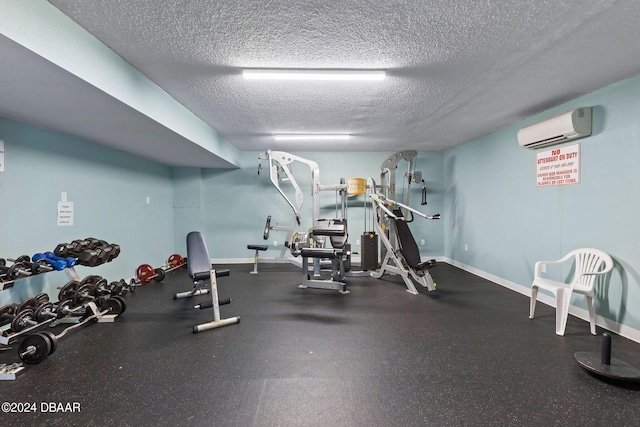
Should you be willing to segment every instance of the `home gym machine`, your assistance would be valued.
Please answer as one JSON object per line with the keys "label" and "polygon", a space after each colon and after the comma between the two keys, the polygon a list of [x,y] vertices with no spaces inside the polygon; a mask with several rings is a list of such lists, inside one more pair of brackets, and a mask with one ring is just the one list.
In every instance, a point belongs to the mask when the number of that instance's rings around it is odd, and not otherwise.
{"label": "home gym machine", "polygon": [[[435,290],[436,284],[427,270],[435,265],[435,260],[421,261],[419,249],[407,223],[407,217],[402,213],[401,209],[411,214],[415,214],[423,218],[433,220],[440,219],[440,214],[429,216],[414,209],[409,206],[391,199],[381,194],[373,194],[369,195],[375,206],[375,228],[381,239],[386,252],[380,269],[371,273],[371,277],[380,278],[387,272],[400,275],[407,286],[407,291],[413,294],[418,294],[414,281],[431,291]],[[398,242],[398,250],[396,247],[392,238]]]}
{"label": "home gym machine", "polygon": [[[287,231],[284,243],[279,255],[275,259],[275,263],[290,263],[300,267],[301,263],[297,260],[286,256],[289,244],[292,240],[293,236],[296,231],[296,226],[301,226],[301,210],[303,205],[304,197],[302,190],[293,176],[291,171],[290,164],[296,161],[306,165],[310,168],[312,175],[312,179],[319,174],[319,168],[317,163],[288,153],[269,150],[259,155],[259,159],[258,174],[260,174],[263,159],[268,162],[269,172],[269,177],[271,182],[293,211],[294,216],[289,226],[280,226],[277,221],[273,226],[271,214],[267,217],[263,237],[264,240],[268,240],[270,235],[270,231]],[[288,197],[280,185],[280,181],[288,181],[293,188],[295,196],[295,203]],[[258,251],[263,250],[261,245],[248,245],[249,249],[256,250],[256,255],[254,261],[254,271],[257,271]],[[284,176],[280,177],[281,172]]]}
{"label": "home gym machine", "polygon": [[[337,185],[322,186],[319,182],[319,168],[317,163],[286,152],[268,150],[259,156],[259,160],[267,160],[269,164],[270,180],[293,211],[294,218],[289,228],[279,228],[270,226],[270,216],[265,227],[264,239],[268,239],[268,230],[288,230],[285,242],[285,247],[290,249],[292,255],[302,257],[302,279],[301,288],[335,289],[343,293],[348,293],[344,279],[344,269],[345,261],[350,255],[347,243],[348,235],[346,213],[346,197],[347,185],[343,182]],[[312,209],[311,228],[305,232],[296,232],[294,227],[301,225],[301,210],[303,202],[303,193],[293,175],[290,166],[293,162],[299,162],[309,167],[311,174],[311,191]],[[341,202],[341,209],[340,216],[336,218],[320,218],[320,208],[319,197],[320,191],[333,190],[340,194]],[[295,203],[291,201],[280,186],[280,172],[284,174],[284,179],[291,184],[295,192]],[[321,259],[331,259],[331,280],[318,279],[321,275],[320,264]],[[309,259],[313,259],[313,279],[311,278],[309,270]],[[331,248],[324,247],[328,236]],[[284,257],[284,248],[279,259],[290,260]]]}
{"label": "home gym machine", "polygon": [[[407,291],[413,294],[418,294],[414,281],[431,291],[435,289],[435,283],[427,270],[435,265],[435,260],[421,261],[419,249],[407,224],[413,221],[415,214],[426,219],[440,219],[440,214],[428,216],[410,207],[410,189],[412,183],[422,183],[422,194],[421,205],[427,205],[425,184],[421,171],[415,171],[415,159],[418,153],[414,150],[396,152],[381,163],[381,182],[379,186],[370,177],[367,183],[368,195],[374,206],[374,221],[375,234],[379,235],[382,242],[380,250],[381,266],[377,271],[370,272],[372,277],[381,278],[386,272],[400,275],[407,286]],[[397,194],[396,177],[396,171],[401,161],[407,162],[407,167],[403,177],[402,194]],[[363,253],[363,258],[373,258],[367,254]],[[402,202],[396,202],[398,198],[402,198]]]}

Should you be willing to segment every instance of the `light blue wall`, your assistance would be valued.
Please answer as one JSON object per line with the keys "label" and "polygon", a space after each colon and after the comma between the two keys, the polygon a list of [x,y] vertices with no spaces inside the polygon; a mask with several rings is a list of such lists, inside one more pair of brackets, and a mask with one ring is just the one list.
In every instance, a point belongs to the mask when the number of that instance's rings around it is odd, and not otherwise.
{"label": "light blue wall", "polygon": [[[602,89],[497,132],[447,151],[444,155],[445,199],[445,255],[451,259],[529,288],[533,277],[533,266],[536,261],[557,259],[571,250],[580,247],[595,247],[610,253],[617,265],[596,307],[597,314],[635,329],[640,329],[640,257],[637,240],[640,235],[640,223],[638,219],[640,184],[639,154],[640,124],[637,118],[640,114],[640,75]],[[536,151],[519,148],[516,136],[519,128],[580,106],[593,106],[593,136],[580,140],[580,184],[536,188]],[[584,298],[574,297],[574,304],[585,309]],[[556,273],[561,276],[569,272]]]}
{"label": "light blue wall", "polygon": [[[420,153],[416,160],[416,169],[423,171],[429,192],[427,207],[420,207],[420,186],[412,191],[412,206],[431,214],[442,213],[442,221],[417,220],[410,225],[415,237],[428,243],[420,249],[423,257],[442,256],[528,289],[533,275],[533,264],[539,259],[555,259],[576,247],[593,246],[611,253],[617,264],[597,308],[598,315],[640,331],[640,258],[635,240],[640,230],[636,216],[640,171],[636,166],[638,157],[640,75],[608,87],[461,146],[440,153]],[[114,262],[95,268],[78,267],[81,275],[96,273],[113,280],[133,275],[133,271],[140,263],[162,264],[173,251],[185,254],[184,237],[191,229],[204,231],[213,259],[250,259],[247,243],[261,243],[266,215],[272,215],[272,224],[288,225],[293,217],[290,209],[269,181],[266,168],[257,174],[258,152],[241,152],[238,169],[222,170],[166,167],[134,156],[10,120],[0,118],[0,139],[5,141],[6,171],[0,175],[0,256],[7,257],[53,249],[57,243],[92,236],[122,244],[123,253]],[[594,135],[581,141],[581,183],[576,185],[536,188],[535,183],[535,151],[519,148],[516,138],[518,128],[579,106],[594,107]],[[321,184],[336,184],[340,178],[379,176],[381,163],[390,153],[303,153],[294,153],[319,163]],[[51,290],[69,280],[64,273],[52,273],[22,282],[12,291],[0,292],[0,304],[43,290]],[[349,221],[350,241],[357,252],[356,239],[364,230],[363,196],[350,200]],[[295,164],[292,169],[305,194],[301,232],[310,226],[310,173],[306,166]],[[74,227],[56,227],[56,206],[62,190],[76,206]],[[321,197],[322,215],[333,216],[335,193],[326,191]],[[282,242],[286,233],[272,232],[269,240]],[[280,251],[272,248],[265,256],[274,257]],[[584,308],[583,300],[575,299],[573,304]]]}
{"label": "light blue wall", "polygon": [[[258,176],[258,152],[243,152],[241,160],[241,168],[234,170],[213,170],[181,169],[174,172],[176,196],[176,248],[184,247],[184,236],[188,228],[203,230],[212,258],[250,258],[253,254],[246,249],[247,244],[271,244],[270,249],[264,257],[276,257],[281,249],[272,246],[274,239],[281,245],[287,233],[272,231],[266,243],[262,237],[267,216],[272,215],[272,225],[289,226],[293,218],[292,210],[270,182],[266,161]],[[318,163],[320,171],[320,183],[324,185],[338,184],[341,178],[366,177],[373,176],[379,184],[380,165],[391,153],[305,153],[291,153]],[[442,162],[443,153],[421,153],[416,160],[416,169],[422,170],[429,192],[428,200],[429,204],[425,207],[420,206],[421,186],[413,184],[411,206],[431,214],[443,211]],[[410,225],[417,240],[425,239],[426,243],[421,249],[424,256],[441,256],[444,249],[444,231],[442,221],[426,221],[419,218]],[[297,231],[306,231],[311,225],[311,173],[306,165],[296,162],[291,165],[292,171],[304,194],[301,226],[297,227]],[[354,251],[359,250],[355,242],[364,231],[365,212],[363,206],[364,196],[350,197],[348,213],[350,242]],[[332,191],[325,191],[320,195],[321,217],[335,217],[336,194]],[[282,186],[290,199],[294,201],[294,192],[286,182]],[[373,230],[372,219],[370,215],[367,219],[367,230]],[[398,170],[397,179],[401,180],[406,163]]]}
{"label": "light blue wall", "polygon": [[[173,192],[171,168],[117,151],[0,117],[0,139],[5,142],[6,170],[0,177],[0,257],[10,258],[25,254],[32,255],[37,252],[52,251],[58,243],[89,237],[94,237],[120,244],[122,249],[120,256],[109,263],[93,268],[80,266],[76,268],[81,277],[90,274],[99,274],[111,281],[133,276],[136,267],[144,262],[160,266],[173,251]],[[67,282],[69,278],[65,272],[53,272],[17,282],[11,291],[0,292],[0,305],[12,300],[19,300],[41,290],[57,295],[55,288]],[[56,226],[57,204],[61,197],[61,192],[67,192],[69,201],[75,202],[74,226],[60,227]],[[150,197],[150,204],[146,204],[146,196]]]}

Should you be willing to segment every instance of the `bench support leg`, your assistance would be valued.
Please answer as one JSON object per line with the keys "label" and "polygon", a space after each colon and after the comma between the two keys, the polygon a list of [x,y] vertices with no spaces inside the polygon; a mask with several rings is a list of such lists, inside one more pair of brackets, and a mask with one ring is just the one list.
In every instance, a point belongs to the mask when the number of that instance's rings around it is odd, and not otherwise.
{"label": "bench support leg", "polygon": [[253,271],[250,272],[250,274],[258,274],[258,266],[259,252],[257,249],[255,252],[254,260],[254,264]]}
{"label": "bench support leg", "polygon": [[240,317],[238,316],[225,319],[221,319],[220,315],[219,302],[215,270],[210,270],[210,277],[212,301],[212,307],[214,316],[214,320],[211,322],[195,325],[193,328],[193,332],[195,333],[224,326],[241,322],[240,321]]}

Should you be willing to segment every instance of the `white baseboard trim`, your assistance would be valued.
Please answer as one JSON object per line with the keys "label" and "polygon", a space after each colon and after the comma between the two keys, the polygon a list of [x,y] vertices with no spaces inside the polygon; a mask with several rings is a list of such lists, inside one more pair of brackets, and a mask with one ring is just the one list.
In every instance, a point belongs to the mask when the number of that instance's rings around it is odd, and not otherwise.
{"label": "white baseboard trim", "polygon": [[[525,286],[502,278],[443,256],[442,261],[502,286],[526,296],[530,298],[530,286]],[[596,314],[596,325],[621,336],[640,343],[640,331],[621,324]],[[584,309],[571,305],[569,311],[570,314],[583,320],[589,322],[588,311]],[[556,307],[556,302],[554,298],[542,293],[538,293],[538,303],[543,303],[554,308]],[[523,315],[528,316],[528,304],[524,309]]]}

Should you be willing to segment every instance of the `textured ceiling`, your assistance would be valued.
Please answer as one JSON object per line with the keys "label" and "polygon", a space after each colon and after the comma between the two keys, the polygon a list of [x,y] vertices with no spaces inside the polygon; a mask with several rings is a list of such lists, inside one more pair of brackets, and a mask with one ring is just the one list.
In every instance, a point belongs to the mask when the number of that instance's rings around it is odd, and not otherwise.
{"label": "textured ceiling", "polygon": [[[640,37],[640,3],[636,0],[441,0],[419,1],[404,0],[302,1],[278,0],[127,0],[49,0],[54,5],[148,77],[241,150],[339,150],[395,151],[403,149],[438,150],[459,145],[609,84],[640,73],[640,58],[637,48]],[[387,78],[384,82],[335,83],[301,82],[296,83],[243,81],[240,70],[246,67],[387,69]],[[355,136],[351,143],[276,143],[270,135],[274,133],[317,133],[349,133]]]}

